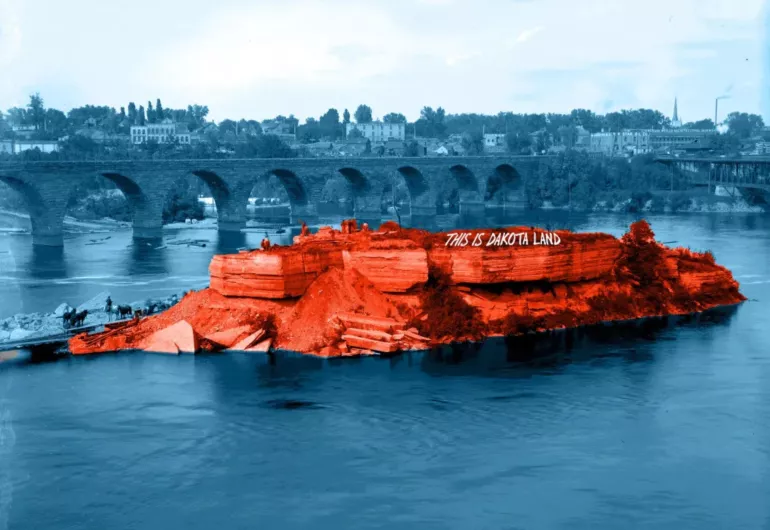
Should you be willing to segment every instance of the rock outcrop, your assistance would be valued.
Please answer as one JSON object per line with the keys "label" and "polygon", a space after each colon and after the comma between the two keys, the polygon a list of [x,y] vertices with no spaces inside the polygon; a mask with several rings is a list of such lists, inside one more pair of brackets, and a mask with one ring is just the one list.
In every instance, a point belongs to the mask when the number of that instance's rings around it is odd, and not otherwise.
{"label": "rock outcrop", "polygon": [[275,247],[212,258],[210,289],[188,293],[177,305],[161,314],[110,327],[101,334],[77,336],[70,341],[71,352],[78,354],[134,349],[166,352],[213,351],[265,352],[273,348],[327,356],[390,354],[440,344],[584,325],[607,321],[696,312],[745,300],[729,270],[716,264],[711,254],[666,248],[658,243],[646,222],[640,221],[620,240],[606,234],[547,233],[538,229],[519,227],[465,232],[470,245],[447,244],[459,238],[385,224],[378,232],[358,231],[354,223],[346,222],[341,233],[326,227],[313,236],[304,231],[291,247]]}

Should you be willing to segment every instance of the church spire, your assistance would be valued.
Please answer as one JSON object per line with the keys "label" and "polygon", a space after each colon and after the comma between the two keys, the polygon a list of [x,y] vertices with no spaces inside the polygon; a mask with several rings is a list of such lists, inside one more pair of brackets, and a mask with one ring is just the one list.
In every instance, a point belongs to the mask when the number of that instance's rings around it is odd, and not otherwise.
{"label": "church spire", "polygon": [[671,124],[672,127],[679,127],[681,126],[681,122],[678,115],[678,102],[676,97],[675,97],[673,113]]}

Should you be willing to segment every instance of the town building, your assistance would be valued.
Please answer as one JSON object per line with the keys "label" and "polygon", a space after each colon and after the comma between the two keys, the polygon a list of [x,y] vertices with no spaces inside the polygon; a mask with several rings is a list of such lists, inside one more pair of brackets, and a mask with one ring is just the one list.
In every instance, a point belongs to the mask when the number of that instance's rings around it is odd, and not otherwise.
{"label": "town building", "polygon": [[13,152],[13,141],[11,140],[0,140],[0,154],[12,154]]}
{"label": "town building", "polygon": [[680,129],[646,130],[625,130],[617,132],[605,132],[595,133],[590,136],[589,151],[610,156],[619,156],[634,155],[658,151],[685,148],[689,146],[706,144],[715,133],[714,130]]}
{"label": "town building", "polygon": [[484,146],[487,150],[491,149],[500,148],[504,148],[506,144],[505,134],[495,133],[486,133],[483,135],[484,141]]}
{"label": "town building", "polygon": [[346,124],[346,137],[349,137],[352,131],[357,130],[361,133],[363,137],[374,143],[385,142],[389,140],[405,140],[406,123],[387,123],[379,122],[361,123],[350,123]]}
{"label": "town building", "polygon": [[286,121],[273,119],[275,120],[264,120],[261,124],[263,134],[268,135],[275,135],[285,142],[292,143],[296,143],[296,126]]}
{"label": "town building", "polygon": [[142,126],[135,125],[130,128],[131,143],[137,145],[146,143],[149,141],[154,141],[160,144],[168,143],[191,144],[191,135],[186,124],[175,123],[173,120],[167,118],[159,123],[142,125]]}
{"label": "town building", "polygon": [[38,131],[35,125],[12,125],[11,128],[14,133],[16,137],[28,139]]}
{"label": "town building", "polygon": [[703,144],[711,141],[711,138],[716,135],[716,131],[709,129],[682,129],[675,129],[653,130],[649,131],[649,142],[650,150],[657,151],[675,148],[690,146],[694,144]]}

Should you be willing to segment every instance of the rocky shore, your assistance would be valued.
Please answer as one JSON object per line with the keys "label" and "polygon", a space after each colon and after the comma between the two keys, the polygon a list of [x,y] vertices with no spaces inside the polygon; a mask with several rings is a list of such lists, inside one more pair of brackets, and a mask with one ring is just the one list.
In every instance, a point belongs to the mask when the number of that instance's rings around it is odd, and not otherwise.
{"label": "rocky shore", "polygon": [[62,318],[64,313],[73,309],[80,311],[87,310],[88,313],[83,323],[84,326],[99,325],[114,321],[118,318],[115,312],[116,305],[129,305],[134,309],[144,309],[152,305],[161,308],[169,308],[176,304],[183,295],[183,293],[162,298],[139,301],[128,303],[113,300],[113,313],[109,316],[105,311],[106,301],[110,293],[105,291],[86,301],[74,306],[64,302],[54,310],[48,313],[22,313],[0,320],[0,348],[4,343],[8,343],[62,334],[68,331]]}
{"label": "rocky shore", "polygon": [[170,353],[232,350],[245,351],[289,350],[323,356],[386,354],[456,342],[484,340],[488,336],[513,335],[620,320],[695,313],[716,307],[736,304],[745,300],[729,270],[716,264],[711,254],[660,245],[646,221],[636,222],[622,239],[599,233],[548,232],[528,226],[446,233],[432,233],[385,223],[377,232],[357,228],[355,221],[344,221],[340,232],[327,227],[295,237],[294,245],[213,257],[210,288],[187,294],[178,305],[162,314],[109,328],[102,334],[74,336],[69,345],[74,355],[129,349]]}

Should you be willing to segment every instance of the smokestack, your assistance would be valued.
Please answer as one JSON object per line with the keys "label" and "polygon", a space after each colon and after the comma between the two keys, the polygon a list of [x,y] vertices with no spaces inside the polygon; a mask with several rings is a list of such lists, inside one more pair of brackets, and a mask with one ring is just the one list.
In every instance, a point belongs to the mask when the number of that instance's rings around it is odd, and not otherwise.
{"label": "smokestack", "polygon": [[715,108],[714,123],[715,127],[717,126],[718,114],[718,101],[722,99],[727,99],[731,97],[728,95],[724,95],[717,97],[715,100]]}

